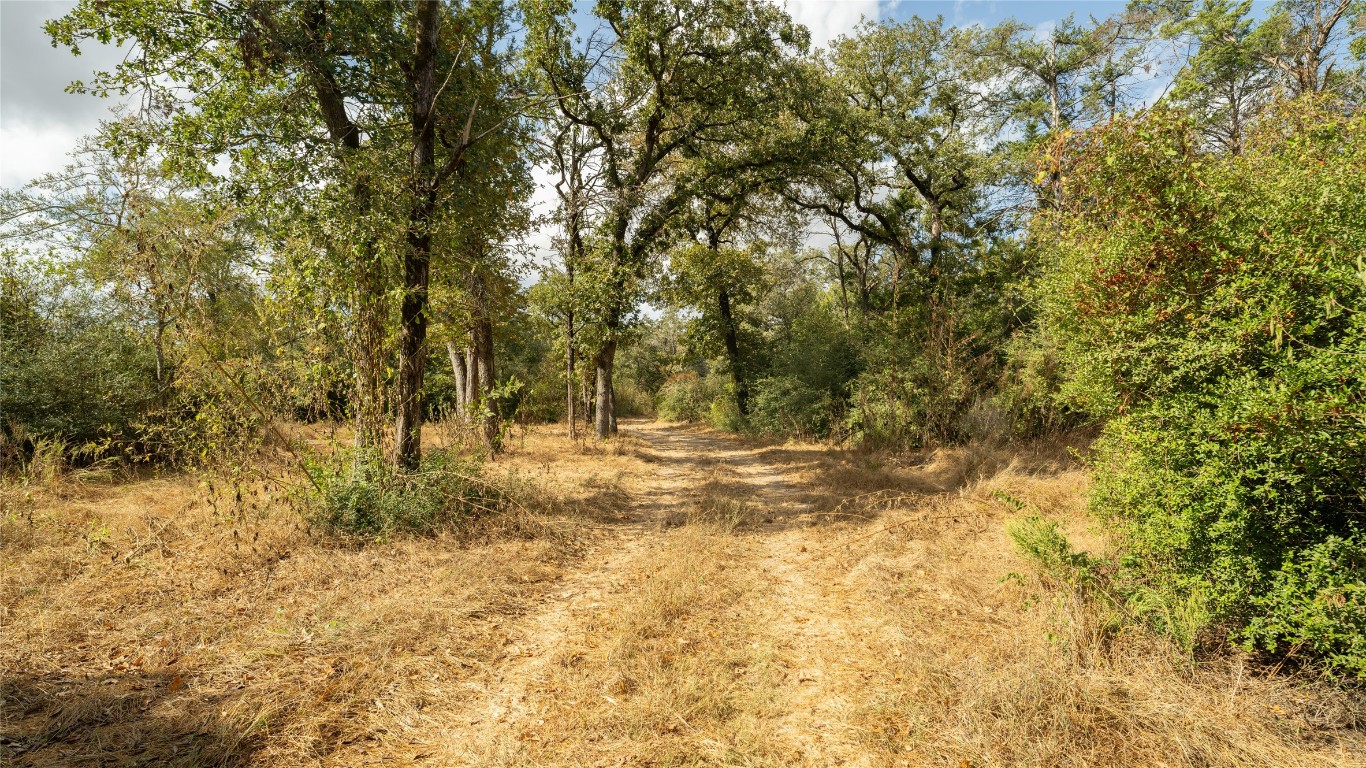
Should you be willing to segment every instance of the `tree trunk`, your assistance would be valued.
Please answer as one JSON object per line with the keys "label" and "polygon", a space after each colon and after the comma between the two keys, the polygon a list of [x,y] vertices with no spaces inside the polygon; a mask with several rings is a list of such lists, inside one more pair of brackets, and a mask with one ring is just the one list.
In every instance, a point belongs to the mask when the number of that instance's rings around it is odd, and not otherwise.
{"label": "tree trunk", "polygon": [[474,348],[467,348],[464,353],[466,364],[467,377],[465,384],[464,401],[467,413],[467,418],[471,418],[470,414],[473,414],[480,401],[480,393],[478,387],[478,377],[477,373],[478,363]]}
{"label": "tree trunk", "polygon": [[477,387],[479,392],[481,436],[484,446],[495,453],[500,447],[498,443],[500,428],[499,403],[493,395],[496,380],[493,341],[493,330],[491,320],[486,315],[476,322],[474,329],[474,349],[477,366]]}
{"label": "tree trunk", "polygon": [[594,392],[589,377],[586,372],[580,376],[579,382],[581,395],[583,403],[583,413],[585,429],[590,431],[595,424],[594,401]]}
{"label": "tree trunk", "polygon": [[434,110],[437,93],[437,46],[440,28],[440,3],[436,0],[417,0],[415,7],[416,51],[409,79],[413,96],[411,114],[412,144],[412,190],[415,198],[409,214],[404,262],[404,294],[401,306],[399,360],[396,394],[396,463],[405,470],[417,469],[421,458],[422,390],[425,371],[425,348],[430,267],[432,218],[436,207],[435,131]]}
{"label": "tree trunk", "polygon": [[498,451],[497,441],[500,430],[498,403],[490,398],[496,382],[493,329],[487,283],[482,272],[477,269],[470,271],[467,286],[471,298],[472,338],[471,362],[469,366],[469,377],[472,382],[470,401],[479,420],[481,439],[485,447],[491,451]]}
{"label": "tree trunk", "polygon": [[849,306],[846,275],[844,250],[842,246],[837,249],[836,253],[838,277],[840,288],[842,315],[847,327],[849,320]]}
{"label": "tree trunk", "polygon": [[168,323],[164,314],[158,310],[154,343],[155,361],[156,371],[157,395],[159,402],[163,399],[166,391],[165,372],[165,336]]}
{"label": "tree trunk", "polygon": [[[1054,137],[1058,136],[1063,128],[1062,124],[1063,120],[1060,87],[1057,74],[1052,74],[1047,84],[1048,88],[1050,115],[1050,131]],[[1048,189],[1049,197],[1043,207],[1061,208],[1063,200],[1062,175],[1057,160],[1050,161],[1050,169],[1048,175]],[[1056,61],[1056,43],[1054,43],[1054,56]]]}
{"label": "tree trunk", "polygon": [[944,229],[943,222],[943,207],[938,200],[931,199],[926,201],[930,222],[930,228],[928,278],[926,286],[927,296],[937,295],[939,282],[942,270],[943,240]]}
{"label": "tree trunk", "polygon": [[613,386],[612,382],[617,341],[610,336],[594,357],[596,377],[596,395],[595,434],[600,439],[604,439],[616,433],[616,422]]}
{"label": "tree trunk", "polygon": [[467,385],[468,369],[466,365],[465,353],[457,349],[453,341],[447,341],[446,345],[455,381],[456,399],[456,416],[463,421],[465,416],[467,401]]}
{"label": "tree trunk", "polygon": [[566,339],[567,343],[566,360],[566,397],[568,437],[573,440],[576,436],[576,425],[575,358],[575,352],[573,344],[573,313],[569,312],[566,324]]}
{"label": "tree trunk", "polygon": [[722,289],[717,296],[723,327],[724,342],[731,370],[738,410],[743,417],[749,414],[748,402],[749,394],[747,384],[742,370],[738,336],[733,317],[728,290]]}

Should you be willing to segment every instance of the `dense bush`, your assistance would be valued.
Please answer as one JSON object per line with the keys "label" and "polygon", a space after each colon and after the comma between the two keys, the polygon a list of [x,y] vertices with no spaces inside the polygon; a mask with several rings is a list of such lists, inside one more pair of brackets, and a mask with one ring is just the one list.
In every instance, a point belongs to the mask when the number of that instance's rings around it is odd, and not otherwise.
{"label": "dense bush", "polygon": [[378,456],[358,459],[343,456],[328,462],[313,462],[307,467],[316,485],[307,498],[308,517],[311,522],[334,534],[363,537],[380,537],[398,534],[431,534],[455,525],[475,515],[500,510],[506,503],[506,494],[483,478],[479,461],[447,451],[430,450],[423,454],[420,468],[414,472],[402,472]]}
{"label": "dense bush", "polygon": [[792,376],[778,376],[759,380],[752,385],[749,420],[749,427],[758,433],[781,436],[792,435],[821,438],[829,434],[834,406],[828,393],[817,389]]}
{"label": "dense bush", "polygon": [[1224,629],[1243,642],[1276,651],[1315,650],[1335,672],[1366,677],[1361,611],[1366,565],[1359,546],[1366,540],[1366,266],[1366,115],[1346,116],[1332,103],[1299,102],[1268,118],[1241,156],[1207,156],[1186,119],[1163,113],[1121,121],[1073,138],[1067,188],[1069,206],[1043,224],[1055,233],[1056,259],[1040,282],[1045,324],[1057,337],[1066,370],[1064,393],[1071,403],[1110,419],[1097,450],[1093,505],[1098,512],[1118,522],[1130,548],[1124,573],[1138,605],[1155,606],[1200,596],[1210,629]]}
{"label": "dense bush", "polygon": [[129,443],[139,438],[138,426],[157,397],[155,362],[151,349],[131,333],[98,298],[74,289],[60,277],[32,266],[16,268],[4,278],[0,302],[0,428],[26,437],[60,440],[74,448],[93,443]]}
{"label": "dense bush", "polygon": [[713,376],[699,376],[692,371],[671,375],[662,385],[656,398],[655,409],[660,417],[667,420],[682,421],[706,421],[711,413],[712,403],[724,396],[724,385]]}
{"label": "dense bush", "polygon": [[945,349],[937,337],[956,321],[955,317],[935,319],[943,327],[917,330],[913,345],[893,357],[872,361],[866,370],[850,383],[850,403],[846,427],[851,439],[866,447],[915,448],[965,439],[956,429],[966,413],[988,389],[991,380],[965,361],[966,355],[954,355],[955,349]]}

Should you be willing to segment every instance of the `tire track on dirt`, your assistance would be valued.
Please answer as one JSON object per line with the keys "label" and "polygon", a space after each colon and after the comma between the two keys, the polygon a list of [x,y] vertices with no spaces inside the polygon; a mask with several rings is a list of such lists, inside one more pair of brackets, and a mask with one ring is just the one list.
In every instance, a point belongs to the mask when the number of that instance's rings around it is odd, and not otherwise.
{"label": "tire track on dirt", "polygon": [[[629,522],[620,525],[530,611],[513,620],[504,657],[469,683],[470,697],[445,716],[439,757],[447,765],[568,764],[569,757],[529,758],[530,743],[541,739],[538,729],[554,713],[564,714],[554,681],[602,616],[618,615],[634,598],[639,576],[680,553],[665,531],[689,523],[698,503],[718,482],[749,506],[749,524],[734,530],[702,524],[697,533],[727,552],[728,566],[753,585],[738,605],[707,609],[694,620],[741,639],[766,661],[763,673],[735,680],[736,685],[762,688],[740,701],[770,702],[746,712],[742,703],[731,719],[757,723],[745,744],[727,744],[722,752],[752,752],[756,765],[862,765],[860,735],[847,721],[869,672],[846,661],[867,657],[856,648],[873,631],[874,618],[850,613],[851,601],[823,569],[814,569],[810,553],[821,548],[823,527],[812,526],[800,485],[752,447],[693,428],[651,423],[634,425],[629,432],[648,446],[650,466],[655,468],[648,491],[637,495]],[[648,747],[638,742],[603,747],[604,758],[649,762]],[[722,727],[715,733],[699,734],[699,743],[718,745],[727,741]],[[617,699],[605,690],[600,697],[614,707]]]}

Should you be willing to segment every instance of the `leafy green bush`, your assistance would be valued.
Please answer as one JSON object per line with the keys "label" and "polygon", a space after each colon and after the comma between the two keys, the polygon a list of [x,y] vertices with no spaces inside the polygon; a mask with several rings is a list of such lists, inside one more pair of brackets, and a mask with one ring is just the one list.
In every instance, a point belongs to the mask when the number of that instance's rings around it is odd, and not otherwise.
{"label": "leafy green bush", "polygon": [[632,381],[623,381],[619,383],[614,382],[613,394],[618,417],[650,417],[655,415],[655,407],[651,396],[648,392]]}
{"label": "leafy green bush", "polygon": [[310,464],[309,472],[317,486],[308,496],[307,513],[310,522],[333,534],[362,537],[380,537],[398,534],[430,534],[452,527],[473,516],[498,510],[508,502],[505,493],[482,476],[482,467],[477,459],[460,457],[449,451],[429,451],[423,455],[420,468],[413,472],[402,472],[378,456],[356,459],[344,456],[331,462]]}
{"label": "leafy green bush", "polygon": [[1011,435],[1022,437],[1037,437],[1055,433],[1080,425],[1084,416],[1070,408],[1058,395],[1063,386],[1064,367],[1060,358],[1060,353],[1051,339],[1037,331],[1019,334],[1005,345],[1005,362],[997,388],[990,400],[1009,417]]}
{"label": "leafy green bush", "polygon": [[150,347],[132,334],[129,327],[84,286],[69,286],[61,276],[30,266],[16,266],[5,278],[0,297],[0,412],[5,420],[0,429],[18,430],[29,437],[64,441],[74,449],[102,441],[130,442],[138,438],[137,424],[156,400],[155,361]]}
{"label": "leafy green bush", "polygon": [[1358,604],[1366,579],[1350,545],[1366,541],[1366,436],[1366,202],[1366,115],[1347,116],[1332,103],[1307,101],[1283,106],[1260,129],[1241,156],[1204,155],[1190,123],[1166,112],[1116,123],[1072,139],[1067,195],[1072,204],[1043,223],[1055,236],[1055,258],[1040,282],[1045,325],[1056,335],[1066,372],[1062,394],[1081,409],[1110,418],[1096,451],[1092,508],[1119,524],[1129,548],[1122,577],[1142,604],[1175,605],[1190,594],[1201,594],[1204,614],[1238,640],[1265,648],[1314,650],[1334,672],[1366,677]]}
{"label": "leafy green bush", "polygon": [[656,410],[661,418],[676,421],[705,421],[710,417],[712,403],[725,395],[724,387],[712,377],[700,377],[692,371],[671,375],[660,388],[656,401]]}
{"label": "leafy green bush", "polygon": [[758,433],[783,436],[825,437],[829,434],[833,405],[827,393],[810,386],[793,376],[775,376],[756,381],[751,388],[749,427]]}
{"label": "leafy green bush", "polygon": [[1293,651],[1303,648],[1324,659],[1331,668],[1345,675],[1366,678],[1366,538],[1346,539],[1331,535],[1322,542],[1299,552],[1276,572],[1269,589],[1253,601],[1258,613],[1240,635],[1247,643],[1273,651]]}

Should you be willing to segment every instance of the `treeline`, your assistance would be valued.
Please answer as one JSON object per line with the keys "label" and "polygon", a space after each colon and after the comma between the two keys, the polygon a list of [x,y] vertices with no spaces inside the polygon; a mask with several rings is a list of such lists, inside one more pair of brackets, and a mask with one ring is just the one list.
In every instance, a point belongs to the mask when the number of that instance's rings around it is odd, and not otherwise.
{"label": "treeline", "polygon": [[[125,62],[71,88],[85,93],[135,95],[140,108],[118,114],[58,172],[3,194],[5,289],[0,299],[0,401],[8,460],[59,444],[75,461],[111,458],[212,466],[244,461],[266,439],[287,444],[286,421],[349,425],[346,459],[295,452],[337,524],[371,533],[447,497],[452,477],[412,469],[456,466],[459,452],[423,450],[424,421],[459,425],[471,445],[496,453],[513,422],[558,420],[605,439],[623,415],[653,413],[733,429],[894,449],[1043,435],[1082,424],[1100,424],[1094,505],[1122,531],[1129,554],[1104,570],[1136,614],[1194,644],[1216,637],[1319,658],[1341,674],[1366,675],[1366,443],[1362,98],[1366,11],[1347,0],[1283,0],[1262,11],[1228,0],[1140,0],[1110,19],[955,28],[937,19],[865,24],[821,50],[777,5],[757,0],[600,0],[590,13],[566,0],[434,2],[82,2],[46,32],[73,52],[92,41],[132,45]],[[556,197],[549,215],[531,206],[538,184]],[[554,237],[549,258],[527,244],[536,232]]]}

